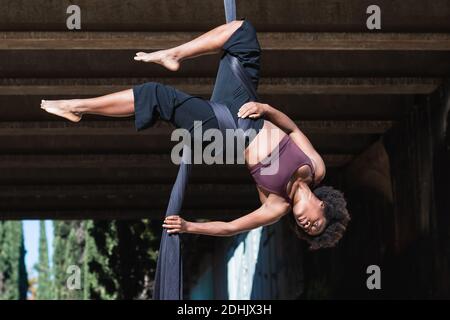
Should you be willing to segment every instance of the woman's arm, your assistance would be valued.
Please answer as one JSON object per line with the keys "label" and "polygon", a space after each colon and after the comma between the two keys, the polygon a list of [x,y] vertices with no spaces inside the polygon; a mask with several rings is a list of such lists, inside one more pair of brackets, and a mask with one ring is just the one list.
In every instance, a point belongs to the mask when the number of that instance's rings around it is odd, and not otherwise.
{"label": "woman's arm", "polygon": [[319,183],[325,175],[325,165],[323,160],[314,148],[310,141],[306,136],[288,116],[270,105],[256,102],[250,102],[243,105],[238,112],[238,116],[242,118],[258,118],[263,117],[271,122],[288,134],[293,141],[315,162],[315,184]]}
{"label": "woman's arm", "polygon": [[238,116],[242,118],[256,118],[263,117],[271,122],[288,134],[293,141],[310,157],[317,157],[318,155],[316,151],[307,137],[301,131],[297,126],[287,115],[273,107],[269,105],[256,102],[250,102],[243,105],[238,112]]}
{"label": "woman's arm", "polygon": [[263,117],[271,122],[283,130],[286,134],[290,134],[295,131],[299,130],[295,122],[290,119],[287,115],[273,107],[268,104],[266,104],[255,102],[248,102],[239,109],[238,116],[242,118],[247,118],[245,117],[254,118],[258,118]]}
{"label": "woman's arm", "polygon": [[178,216],[170,216],[165,219],[163,226],[164,228],[168,229],[168,233],[187,233],[200,234],[214,236],[230,236],[259,227],[275,223],[284,215],[289,211],[290,207],[288,203],[284,202],[266,202],[258,209],[244,216],[229,222],[214,221],[210,222],[193,222],[187,221]]}

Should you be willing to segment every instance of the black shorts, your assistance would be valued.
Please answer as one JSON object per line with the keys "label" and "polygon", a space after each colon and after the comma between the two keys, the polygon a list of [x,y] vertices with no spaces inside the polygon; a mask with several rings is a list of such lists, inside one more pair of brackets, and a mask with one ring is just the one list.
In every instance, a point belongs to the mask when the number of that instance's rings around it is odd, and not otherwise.
{"label": "black shorts", "polygon": [[[210,128],[218,128],[218,122],[208,102],[200,97],[190,95],[170,86],[155,82],[149,82],[133,87],[135,114],[135,124],[137,131],[150,127],[158,119],[169,121],[179,128],[184,128],[190,131],[193,129],[194,121],[202,121],[204,131]],[[250,76],[256,88],[259,80],[261,50],[254,27],[245,18],[243,24],[237,29],[223,46],[223,54],[217,75],[213,92],[210,100],[225,104],[230,110],[237,125],[237,112],[242,105],[251,100],[243,85],[236,79],[227,63],[223,58],[227,53],[237,57]],[[263,127],[263,119],[252,120],[252,128],[258,132]]]}

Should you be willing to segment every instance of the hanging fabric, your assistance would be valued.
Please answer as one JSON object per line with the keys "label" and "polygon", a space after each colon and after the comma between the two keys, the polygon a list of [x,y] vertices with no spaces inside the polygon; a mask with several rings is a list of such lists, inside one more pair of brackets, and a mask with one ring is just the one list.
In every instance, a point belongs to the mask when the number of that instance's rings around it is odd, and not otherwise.
{"label": "hanging fabric", "polygon": [[[170,234],[170,236],[164,228],[162,235],[159,252],[155,277],[153,298],[156,300],[181,300],[183,297],[183,277],[180,236],[177,234]],[[185,193],[192,167],[192,151],[190,147],[185,145],[182,152],[182,158],[176,180],[172,188],[171,194],[166,212],[166,216],[180,214]],[[233,73],[236,77],[245,87],[253,101],[257,101],[257,95],[253,83],[243,67],[237,58],[228,54],[224,57],[227,61]],[[236,130],[236,125],[229,109],[224,105],[210,101],[209,102],[214,112],[219,124],[219,128],[223,133],[227,128]],[[236,9],[235,0],[224,0],[225,13],[227,22],[236,20]],[[246,131],[250,126],[251,120],[239,118],[237,127]]]}

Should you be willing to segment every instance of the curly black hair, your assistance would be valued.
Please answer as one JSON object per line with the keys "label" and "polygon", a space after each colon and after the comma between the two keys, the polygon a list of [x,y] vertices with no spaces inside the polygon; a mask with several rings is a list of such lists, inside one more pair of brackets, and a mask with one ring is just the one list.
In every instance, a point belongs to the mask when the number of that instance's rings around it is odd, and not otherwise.
{"label": "curly black hair", "polygon": [[347,205],[346,201],[342,192],[329,186],[322,186],[313,190],[313,193],[325,203],[324,213],[327,225],[322,233],[316,236],[312,236],[308,234],[295,223],[295,230],[298,237],[307,241],[309,245],[309,250],[317,250],[321,248],[327,248],[334,247],[342,237],[347,227],[348,223],[351,219],[346,207]]}

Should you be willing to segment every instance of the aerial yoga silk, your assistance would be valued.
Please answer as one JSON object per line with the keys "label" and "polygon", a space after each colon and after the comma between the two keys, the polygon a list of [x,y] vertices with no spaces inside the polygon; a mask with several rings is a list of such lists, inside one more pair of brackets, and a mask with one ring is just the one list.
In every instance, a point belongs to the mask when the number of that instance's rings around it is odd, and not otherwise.
{"label": "aerial yoga silk", "polygon": [[[180,241],[180,237],[177,233],[169,235],[164,228],[162,235],[160,246],[154,285],[154,291],[153,298],[157,300],[181,300],[183,297],[183,288],[182,263]],[[176,180],[173,186],[165,216],[180,214],[186,188],[191,170],[191,149],[186,144],[183,148],[182,158]],[[242,84],[253,101],[257,101],[257,95],[253,84],[249,76],[236,57],[227,54],[223,58],[229,66],[233,74]],[[209,101],[219,124],[219,129],[223,132],[227,129],[237,129],[235,122],[230,111],[225,105],[211,101]],[[236,19],[236,13],[235,0],[224,0],[226,19],[227,23]],[[246,119],[238,118],[238,127],[244,131],[250,128],[250,119]]]}

